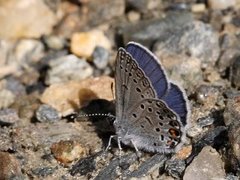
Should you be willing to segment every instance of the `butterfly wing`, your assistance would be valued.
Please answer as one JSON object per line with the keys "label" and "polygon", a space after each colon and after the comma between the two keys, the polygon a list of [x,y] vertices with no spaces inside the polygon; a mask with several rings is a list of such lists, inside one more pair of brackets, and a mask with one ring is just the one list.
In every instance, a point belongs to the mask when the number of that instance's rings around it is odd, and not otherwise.
{"label": "butterfly wing", "polygon": [[168,80],[166,74],[159,61],[157,57],[145,47],[139,44],[134,42],[129,42],[126,47],[126,51],[130,53],[132,57],[136,60],[139,66],[144,72],[149,79],[151,83],[157,94],[158,98],[160,98],[164,96],[167,92],[169,88],[169,85]]}
{"label": "butterfly wing", "polygon": [[187,98],[183,90],[177,85],[173,83],[170,83],[170,88],[168,92],[162,99],[168,106],[170,108],[180,117],[181,123],[184,125],[182,126],[186,126],[189,114],[189,110]]}
{"label": "butterfly wing", "polygon": [[185,136],[184,128],[180,120],[179,116],[170,109],[167,106],[162,100],[158,99],[144,99],[139,103],[129,109],[126,113],[129,121],[127,125],[128,130],[126,134],[122,139],[122,143],[129,145],[134,144],[137,148],[153,152],[172,152],[181,144],[184,134]]}
{"label": "butterfly wing", "polygon": [[127,118],[125,112],[137,102],[142,99],[148,98],[152,98],[156,97],[156,93],[151,86],[149,81],[147,77],[143,71],[141,70],[136,62],[132,57],[125,49],[121,48],[118,51],[116,62],[116,74],[115,78],[116,94],[116,114],[117,120],[115,121],[121,121]]}

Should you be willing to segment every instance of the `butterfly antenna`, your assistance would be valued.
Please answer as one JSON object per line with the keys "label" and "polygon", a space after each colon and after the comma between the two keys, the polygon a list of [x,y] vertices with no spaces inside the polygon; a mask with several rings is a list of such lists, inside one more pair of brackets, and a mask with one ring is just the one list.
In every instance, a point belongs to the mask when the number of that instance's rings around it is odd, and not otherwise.
{"label": "butterfly antenna", "polygon": [[77,113],[76,118],[79,117],[92,117],[99,116],[106,117],[115,118],[115,116],[109,113],[105,114],[107,113],[93,113],[91,114],[78,114]]}

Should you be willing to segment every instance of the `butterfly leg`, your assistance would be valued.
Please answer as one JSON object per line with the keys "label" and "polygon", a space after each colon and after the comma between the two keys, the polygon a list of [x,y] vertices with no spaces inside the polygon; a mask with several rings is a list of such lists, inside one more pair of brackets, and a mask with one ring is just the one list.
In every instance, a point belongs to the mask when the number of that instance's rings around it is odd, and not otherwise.
{"label": "butterfly leg", "polygon": [[106,151],[108,151],[110,149],[111,145],[112,139],[117,137],[117,135],[111,135],[109,139],[108,145],[107,146],[105,150]]}
{"label": "butterfly leg", "polygon": [[119,150],[119,156],[121,156],[122,149],[121,144],[121,137],[117,137],[117,141]]}
{"label": "butterfly leg", "polygon": [[133,140],[131,140],[131,142],[133,146],[136,151],[137,156],[139,159],[142,155],[142,154],[138,149]]}

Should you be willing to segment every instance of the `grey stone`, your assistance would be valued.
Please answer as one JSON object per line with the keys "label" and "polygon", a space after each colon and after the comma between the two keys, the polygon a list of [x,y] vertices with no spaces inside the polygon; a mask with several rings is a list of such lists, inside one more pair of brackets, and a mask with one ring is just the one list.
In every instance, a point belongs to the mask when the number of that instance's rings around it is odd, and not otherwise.
{"label": "grey stone", "polygon": [[48,105],[42,104],[44,105],[42,105],[37,109],[36,114],[36,118],[41,122],[52,122],[60,120],[60,117],[58,111],[52,107]]}
{"label": "grey stone", "polygon": [[98,69],[103,69],[107,66],[109,58],[109,53],[105,48],[98,46],[94,49],[93,56],[93,61],[95,65]]}
{"label": "grey stone", "polygon": [[13,145],[12,138],[9,136],[11,136],[10,133],[7,128],[0,128],[0,151],[3,151],[14,150]]}
{"label": "grey stone", "polygon": [[17,79],[13,77],[9,76],[11,77],[7,77],[6,80],[7,80],[6,83],[6,89],[10,90],[13,94],[17,96],[22,95],[26,95],[26,89],[24,85]]}
{"label": "grey stone", "polygon": [[163,168],[164,166],[165,161],[166,163],[167,157],[165,155],[161,154],[157,154],[148,159],[144,162],[135,170],[128,175],[127,178],[133,178],[133,177],[137,178],[141,178],[141,177],[149,175],[154,173],[154,171],[157,171],[159,175],[159,169]]}
{"label": "grey stone", "polygon": [[240,56],[236,56],[238,57],[235,57],[231,66],[230,71],[230,80],[233,85],[239,88],[240,86]]}
{"label": "grey stone", "polygon": [[96,1],[89,1],[89,3],[87,5],[89,13],[86,15],[88,15],[87,18],[88,19],[87,24],[92,26],[97,25],[104,22],[120,16],[124,14],[125,6],[125,0],[114,0],[116,1],[108,0],[100,0]]}
{"label": "grey stone", "polygon": [[51,84],[65,82],[72,80],[76,80],[76,81],[84,79],[91,76],[93,72],[93,70],[91,66],[84,60],[77,57],[73,55],[68,55],[52,60],[50,63],[50,68],[47,73],[47,77],[45,81],[47,84]]}
{"label": "grey stone", "polygon": [[12,124],[18,121],[19,119],[18,115],[15,109],[4,109],[0,110],[0,124]]}
{"label": "grey stone", "polygon": [[224,179],[226,175],[225,172],[223,163],[220,156],[216,150],[209,146],[205,146],[207,147],[204,147],[198,156],[196,157],[195,158],[190,165],[186,168],[185,173],[183,177],[183,180],[189,180],[196,179],[200,180],[213,179]]}
{"label": "grey stone", "polygon": [[177,54],[183,54],[200,59],[202,63],[205,63],[209,65],[214,65],[218,58],[220,53],[219,41],[217,32],[215,32],[211,26],[199,21],[193,21],[193,22],[185,25],[184,27],[176,28],[172,31],[168,35],[164,37],[164,39],[160,38],[154,46],[154,51],[160,52],[162,57],[171,56]]}
{"label": "grey stone", "polygon": [[53,174],[56,168],[48,167],[38,167],[40,168],[36,168],[32,170],[33,174],[41,177],[45,177],[49,175]]}
{"label": "grey stone", "polygon": [[186,166],[185,162],[184,161],[184,160],[175,159],[171,159],[167,161],[166,160],[166,165],[165,165],[166,167],[165,168],[168,174],[175,178],[179,179],[181,178]]}
{"label": "grey stone", "polygon": [[127,10],[131,9],[141,12],[145,13],[150,9],[157,8],[161,6],[162,1],[160,0],[146,0],[148,1],[144,0],[126,0],[126,6]]}
{"label": "grey stone", "polygon": [[43,39],[44,42],[49,49],[58,50],[60,50],[64,48],[67,44],[66,40],[63,37],[59,36],[50,35],[48,36],[44,36]]}
{"label": "grey stone", "polygon": [[236,96],[231,99],[228,99],[226,107],[224,113],[224,121],[226,125],[227,125],[229,129],[228,131],[228,135],[230,143],[232,150],[232,156],[231,158],[233,162],[236,161],[240,161],[240,139],[240,100],[240,96]]}
{"label": "grey stone", "polygon": [[4,89],[0,89],[0,100],[1,98],[0,105],[0,109],[3,108],[7,108],[14,103],[16,97],[10,90]]}
{"label": "grey stone", "polygon": [[123,35],[123,39],[125,44],[130,41],[135,41],[144,45],[148,47],[152,47],[153,43],[157,40],[166,40],[175,30],[180,29],[188,24],[192,23],[193,19],[192,15],[190,13],[186,13],[170,12],[164,19],[160,19],[148,20],[142,21],[137,24],[127,24],[122,27],[121,31]]}

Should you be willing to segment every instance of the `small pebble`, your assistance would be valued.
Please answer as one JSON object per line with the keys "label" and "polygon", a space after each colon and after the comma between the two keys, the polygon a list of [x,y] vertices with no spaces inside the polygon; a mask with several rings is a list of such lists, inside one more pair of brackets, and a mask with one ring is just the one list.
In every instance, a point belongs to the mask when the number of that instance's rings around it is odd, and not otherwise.
{"label": "small pebble", "polygon": [[95,65],[98,69],[103,69],[107,66],[109,58],[109,53],[105,48],[98,46],[94,49],[93,56],[93,61]]}
{"label": "small pebble", "polygon": [[11,153],[5,152],[0,152],[0,179],[4,180],[13,179],[23,179],[23,175],[21,171],[21,166],[19,162],[15,157],[16,156],[9,154]]}
{"label": "small pebble", "polygon": [[228,99],[226,107],[224,113],[224,121],[226,125],[227,125],[229,129],[228,130],[229,141],[232,149],[232,152],[236,159],[240,160],[240,120],[239,122],[240,116],[240,96],[238,96],[231,99]]}
{"label": "small pebble", "polygon": [[191,11],[194,13],[201,13],[205,11],[206,11],[206,5],[202,3],[197,3],[199,4],[193,4],[191,8]]}
{"label": "small pebble", "polygon": [[88,150],[82,146],[82,145],[75,141],[69,140],[65,141],[61,141],[57,143],[52,144],[51,149],[52,152],[55,158],[60,162],[66,165],[71,162],[77,159],[84,157],[86,157],[87,153]]}
{"label": "small pebble", "polygon": [[65,39],[63,37],[59,36],[49,35],[51,36],[44,36],[43,39],[44,43],[46,44],[48,48],[55,50],[59,50],[63,49],[66,45],[67,43]]}
{"label": "small pebble", "polygon": [[134,11],[130,11],[129,13],[128,11],[127,17],[130,22],[135,22],[139,20],[140,20],[141,15],[140,14],[139,12]]}
{"label": "small pebble", "polygon": [[233,62],[230,69],[230,79],[233,85],[239,88],[240,86],[240,56],[236,56],[238,57],[234,58]]}
{"label": "small pebble", "polygon": [[45,177],[49,175],[53,174],[56,169],[57,168],[47,167],[38,167],[40,168],[33,169],[32,172],[33,174],[41,177]]}
{"label": "small pebble", "polygon": [[211,105],[209,104],[214,104],[216,102],[219,95],[219,88],[217,87],[206,85],[202,85],[198,86],[195,92],[196,99],[198,103],[202,104]]}
{"label": "small pebble", "polygon": [[60,120],[60,116],[57,110],[52,107],[49,105],[44,104],[42,105],[37,109],[36,113],[36,117],[38,121],[43,122],[52,122]]}
{"label": "small pebble", "polygon": [[71,175],[73,176],[79,173],[81,175],[86,175],[86,174],[91,172],[95,170],[96,168],[95,155],[92,156],[80,159],[77,163],[73,165],[73,166],[70,170]]}
{"label": "small pebble", "polygon": [[80,57],[86,58],[90,58],[91,57],[96,46],[100,46],[103,47],[108,50],[111,48],[111,44],[109,40],[104,34],[102,31],[98,30],[94,30],[87,32],[81,32],[72,34],[70,48],[72,53]]}
{"label": "small pebble", "polygon": [[168,174],[175,178],[180,179],[178,178],[182,177],[182,175],[185,169],[186,165],[184,161],[185,160],[171,159],[167,161],[166,160],[165,168]]}
{"label": "small pebble", "polygon": [[15,109],[4,109],[0,110],[0,125],[1,123],[6,124],[4,123],[8,124],[12,124],[18,121],[19,119],[18,115]]}
{"label": "small pebble", "polygon": [[1,91],[0,89],[0,109],[4,108],[8,108],[10,105],[14,103],[16,97],[11,91],[6,89],[2,89]]}
{"label": "small pebble", "polygon": [[10,90],[13,94],[17,96],[20,95],[26,95],[26,87],[17,79],[13,77],[9,77],[5,78],[7,79],[6,85],[6,89]]}
{"label": "small pebble", "polygon": [[207,3],[208,1],[208,5],[210,9],[219,10],[221,10],[226,9],[230,7],[234,7],[236,4],[236,0],[208,0]]}
{"label": "small pebble", "polygon": [[87,63],[84,59],[80,59],[74,55],[66,55],[53,60],[49,63],[50,67],[49,71],[48,69],[46,80],[45,79],[46,84],[51,84],[65,82],[72,80],[78,81],[89,77],[92,75],[93,71],[93,69],[88,62]]}

